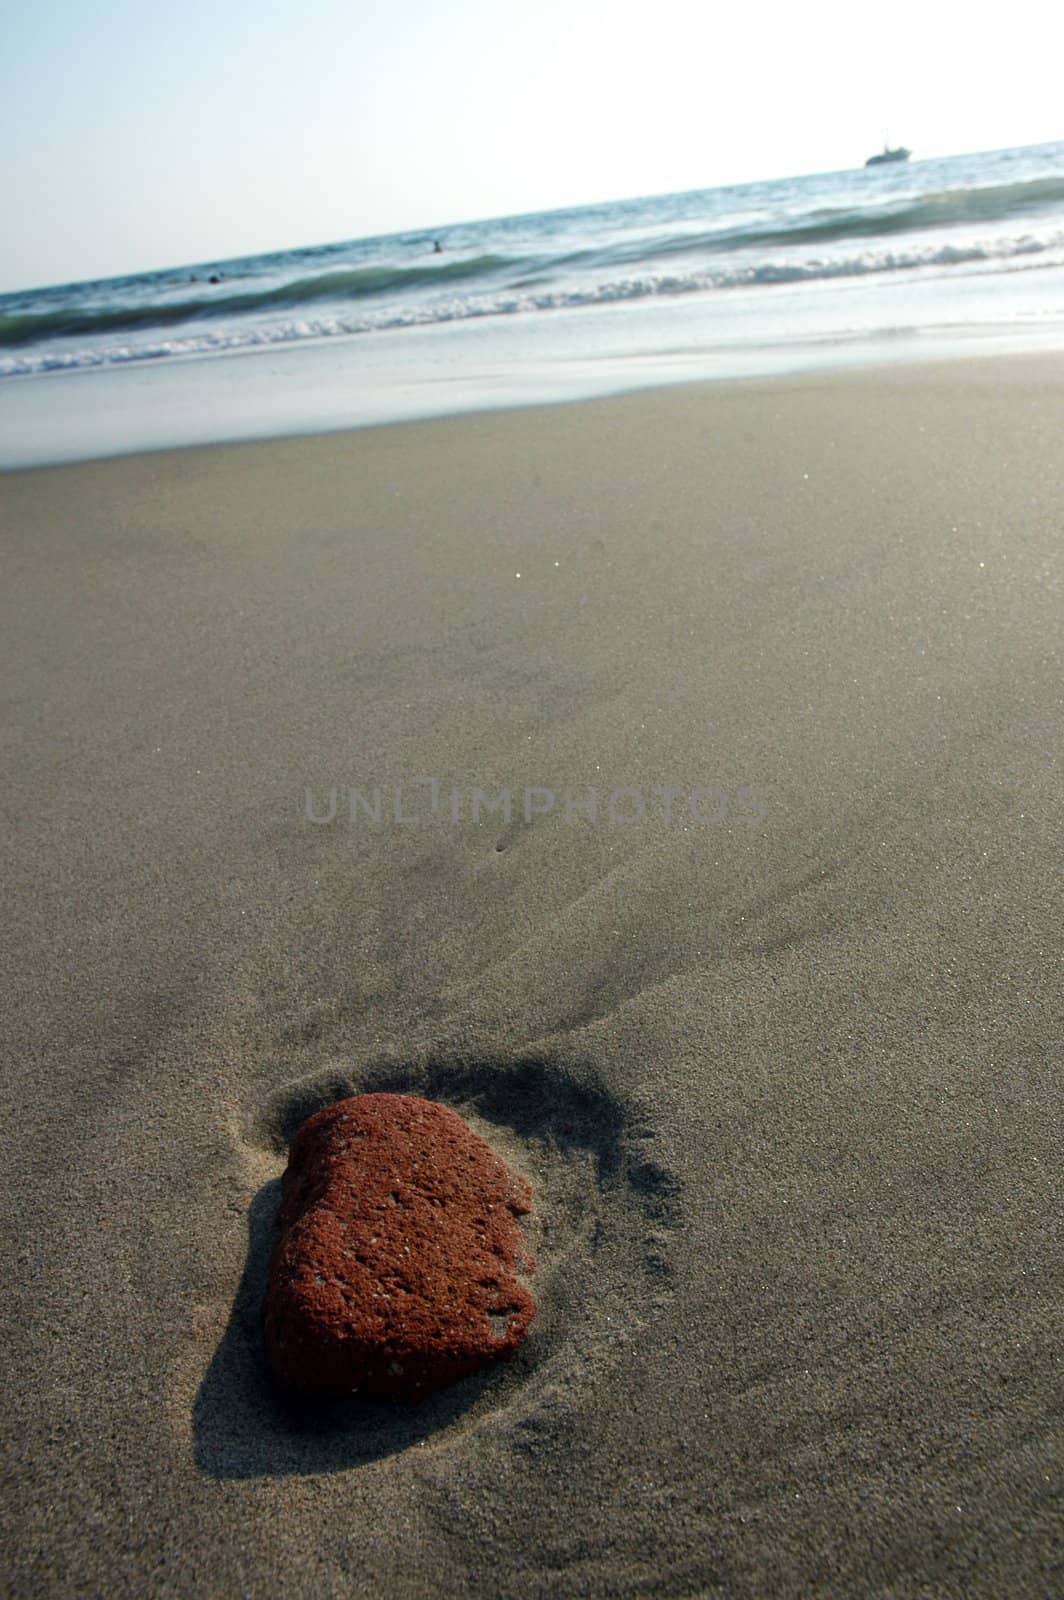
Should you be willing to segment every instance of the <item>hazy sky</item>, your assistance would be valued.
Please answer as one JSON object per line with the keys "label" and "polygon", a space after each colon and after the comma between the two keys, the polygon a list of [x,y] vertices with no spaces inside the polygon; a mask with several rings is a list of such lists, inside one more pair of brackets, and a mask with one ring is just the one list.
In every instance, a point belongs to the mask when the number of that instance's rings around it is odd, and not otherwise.
{"label": "hazy sky", "polygon": [[888,135],[921,157],[1064,139],[1064,7],[1026,0],[986,10],[939,0],[822,1],[716,5],[701,0],[426,0],[234,0],[220,9],[204,0],[23,0],[7,17],[0,65],[0,291],[564,205],[858,165]]}

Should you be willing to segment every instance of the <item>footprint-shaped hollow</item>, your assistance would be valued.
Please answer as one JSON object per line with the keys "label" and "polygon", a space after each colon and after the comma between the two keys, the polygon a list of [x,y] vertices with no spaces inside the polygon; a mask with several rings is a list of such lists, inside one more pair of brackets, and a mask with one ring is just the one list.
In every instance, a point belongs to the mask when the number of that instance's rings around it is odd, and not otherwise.
{"label": "footprint-shaped hollow", "polygon": [[531,1189],[451,1107],[413,1095],[369,1092],[339,1100],[312,1115],[297,1132],[289,1152],[266,1297],[265,1340],[270,1364],[281,1383],[307,1393],[342,1395],[357,1393],[414,1401],[516,1351],[536,1310],[533,1298],[519,1278],[535,1268],[517,1220],[531,1210]]}

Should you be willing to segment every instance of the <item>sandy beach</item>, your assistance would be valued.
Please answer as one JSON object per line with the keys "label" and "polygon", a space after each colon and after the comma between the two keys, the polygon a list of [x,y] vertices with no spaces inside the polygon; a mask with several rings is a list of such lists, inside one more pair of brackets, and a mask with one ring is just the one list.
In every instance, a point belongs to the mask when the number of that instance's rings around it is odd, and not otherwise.
{"label": "sandy beach", "polygon": [[[3,473],[5,1196],[3,1591],[13,1596],[611,1597],[1048,1598],[1064,1585],[1060,1160],[1064,879],[1061,866],[1064,360],[1035,356],[661,389],[613,399]],[[534,1187],[537,1319],[513,1364],[415,1407],[297,1407],[274,1392],[263,1368],[260,1305],[285,1148],[300,1119],[341,1093],[396,1088],[454,1105]]]}

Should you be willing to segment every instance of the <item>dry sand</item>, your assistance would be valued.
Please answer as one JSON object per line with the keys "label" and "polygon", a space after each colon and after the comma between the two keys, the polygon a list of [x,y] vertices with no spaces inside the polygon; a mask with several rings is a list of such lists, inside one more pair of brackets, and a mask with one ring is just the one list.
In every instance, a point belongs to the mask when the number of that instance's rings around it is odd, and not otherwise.
{"label": "dry sand", "polygon": [[[5,1594],[410,1597],[1050,1596],[1061,1592],[1062,666],[1064,361],[1048,357],[670,390],[601,402],[17,473],[1,477],[7,707],[4,1184],[11,1262],[4,1270]],[[459,1107],[536,1186],[539,1316],[513,1366],[409,1412],[297,1410],[274,1397],[260,1367],[259,1299],[285,1137],[309,1109],[360,1086],[424,1091]],[[426,822],[428,787],[406,793],[417,823],[307,822],[303,792],[437,779],[441,814]],[[449,818],[450,795],[515,788],[515,815]],[[563,814],[565,785],[629,812],[647,803],[641,824]],[[524,785],[554,789],[556,809],[523,818]]]}

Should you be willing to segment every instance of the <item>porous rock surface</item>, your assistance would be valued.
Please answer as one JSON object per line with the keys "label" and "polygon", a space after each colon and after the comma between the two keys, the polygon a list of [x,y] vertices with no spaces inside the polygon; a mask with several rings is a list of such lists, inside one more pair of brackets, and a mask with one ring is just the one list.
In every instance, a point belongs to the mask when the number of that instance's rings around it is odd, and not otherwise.
{"label": "porous rock surface", "polygon": [[451,1108],[415,1096],[372,1092],[335,1102],[307,1119],[291,1144],[266,1298],[265,1334],[268,1357],[279,1380],[297,1389],[322,1395],[359,1393],[415,1400],[515,1351],[534,1316],[534,1301],[515,1273],[533,1271],[517,1220],[531,1208],[531,1190]]}

